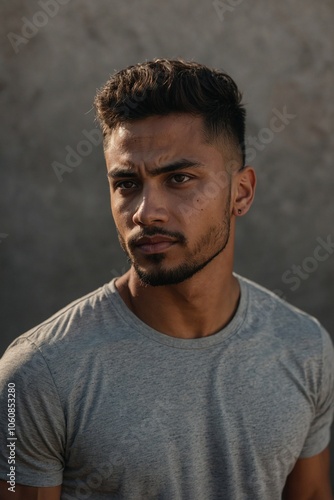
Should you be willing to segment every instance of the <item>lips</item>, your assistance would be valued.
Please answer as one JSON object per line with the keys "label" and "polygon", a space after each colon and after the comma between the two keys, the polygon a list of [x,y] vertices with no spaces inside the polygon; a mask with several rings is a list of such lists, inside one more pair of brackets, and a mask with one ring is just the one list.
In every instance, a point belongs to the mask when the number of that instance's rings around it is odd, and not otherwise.
{"label": "lips", "polygon": [[167,236],[161,235],[156,235],[151,237],[145,237],[141,238],[136,241],[135,246],[145,254],[149,254],[162,252],[168,249],[178,241],[174,239]]}

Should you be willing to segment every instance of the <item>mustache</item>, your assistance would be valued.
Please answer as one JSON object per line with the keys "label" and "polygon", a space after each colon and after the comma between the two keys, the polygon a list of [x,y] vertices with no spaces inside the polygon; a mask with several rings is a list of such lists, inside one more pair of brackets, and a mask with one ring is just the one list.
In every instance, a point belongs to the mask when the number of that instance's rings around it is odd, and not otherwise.
{"label": "mustache", "polygon": [[186,237],[182,233],[178,232],[168,231],[165,229],[157,227],[152,227],[150,228],[144,228],[137,234],[131,237],[128,241],[128,245],[131,249],[136,247],[138,240],[144,237],[149,237],[157,235],[161,235],[170,237],[177,240],[181,244],[186,244]]}

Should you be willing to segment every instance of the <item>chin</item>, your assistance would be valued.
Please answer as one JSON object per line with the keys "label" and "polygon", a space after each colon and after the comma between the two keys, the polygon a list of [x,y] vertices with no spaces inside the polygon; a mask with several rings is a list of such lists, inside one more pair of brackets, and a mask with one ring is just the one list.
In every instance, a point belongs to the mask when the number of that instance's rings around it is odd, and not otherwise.
{"label": "chin", "polygon": [[207,262],[199,265],[184,264],[176,268],[170,269],[161,269],[153,271],[149,271],[144,269],[140,267],[135,264],[134,267],[137,274],[141,282],[145,285],[154,286],[152,287],[174,285],[182,283],[189,279],[206,266]]}

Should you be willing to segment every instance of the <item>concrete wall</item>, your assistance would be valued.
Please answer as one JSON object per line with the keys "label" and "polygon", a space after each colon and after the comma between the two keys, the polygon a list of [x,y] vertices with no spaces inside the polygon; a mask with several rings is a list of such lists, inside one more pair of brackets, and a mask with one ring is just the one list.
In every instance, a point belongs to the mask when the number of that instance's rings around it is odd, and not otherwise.
{"label": "concrete wall", "polygon": [[[331,246],[317,254],[316,249],[320,243],[334,237],[333,221],[334,209],[333,142],[334,102],[333,43],[334,5],[332,1],[294,0],[278,2],[274,0],[224,0],[220,2],[185,0],[156,1],[60,0],[45,0],[2,0],[0,80],[1,117],[0,156],[1,220],[0,231],[1,285],[1,353],[13,338],[41,321],[72,300],[90,291],[123,271],[125,261],[118,244],[110,214],[107,184],[101,146],[92,146],[90,153],[77,159],[78,165],[58,179],[52,165],[55,161],[64,164],[68,146],[76,150],[84,138],[84,131],[95,129],[92,102],[96,90],[115,69],[154,57],[184,57],[223,69],[233,76],[243,91],[248,110],[249,159],[258,171],[257,198],[251,212],[239,222],[237,238],[236,270],[283,295],[292,303],[314,315],[333,333],[334,259]],[[271,131],[274,115],[285,110],[290,116],[280,131]]]}

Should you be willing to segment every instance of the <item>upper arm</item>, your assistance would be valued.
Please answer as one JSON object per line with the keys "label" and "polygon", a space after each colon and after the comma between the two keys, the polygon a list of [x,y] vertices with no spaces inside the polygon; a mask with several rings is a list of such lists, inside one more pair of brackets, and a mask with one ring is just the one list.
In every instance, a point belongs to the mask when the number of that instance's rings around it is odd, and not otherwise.
{"label": "upper arm", "polygon": [[330,457],[329,446],[324,451],[312,457],[298,459],[292,471],[289,475],[286,482],[283,493],[283,500],[333,500],[332,490],[331,489],[329,467],[330,469]]}
{"label": "upper arm", "polygon": [[3,500],[60,500],[61,492],[61,485],[53,487],[37,487],[27,486],[16,484],[14,493],[8,490],[8,482],[0,480],[0,498]]}
{"label": "upper arm", "polygon": [[[66,425],[64,412],[59,398],[58,391],[48,364],[39,349],[23,339],[8,350],[0,360],[0,479],[7,481],[10,468],[16,471],[16,484],[34,484],[43,487],[49,487],[62,483],[65,463]],[[21,498],[12,494],[11,498]],[[11,448],[6,447],[9,443]]]}

